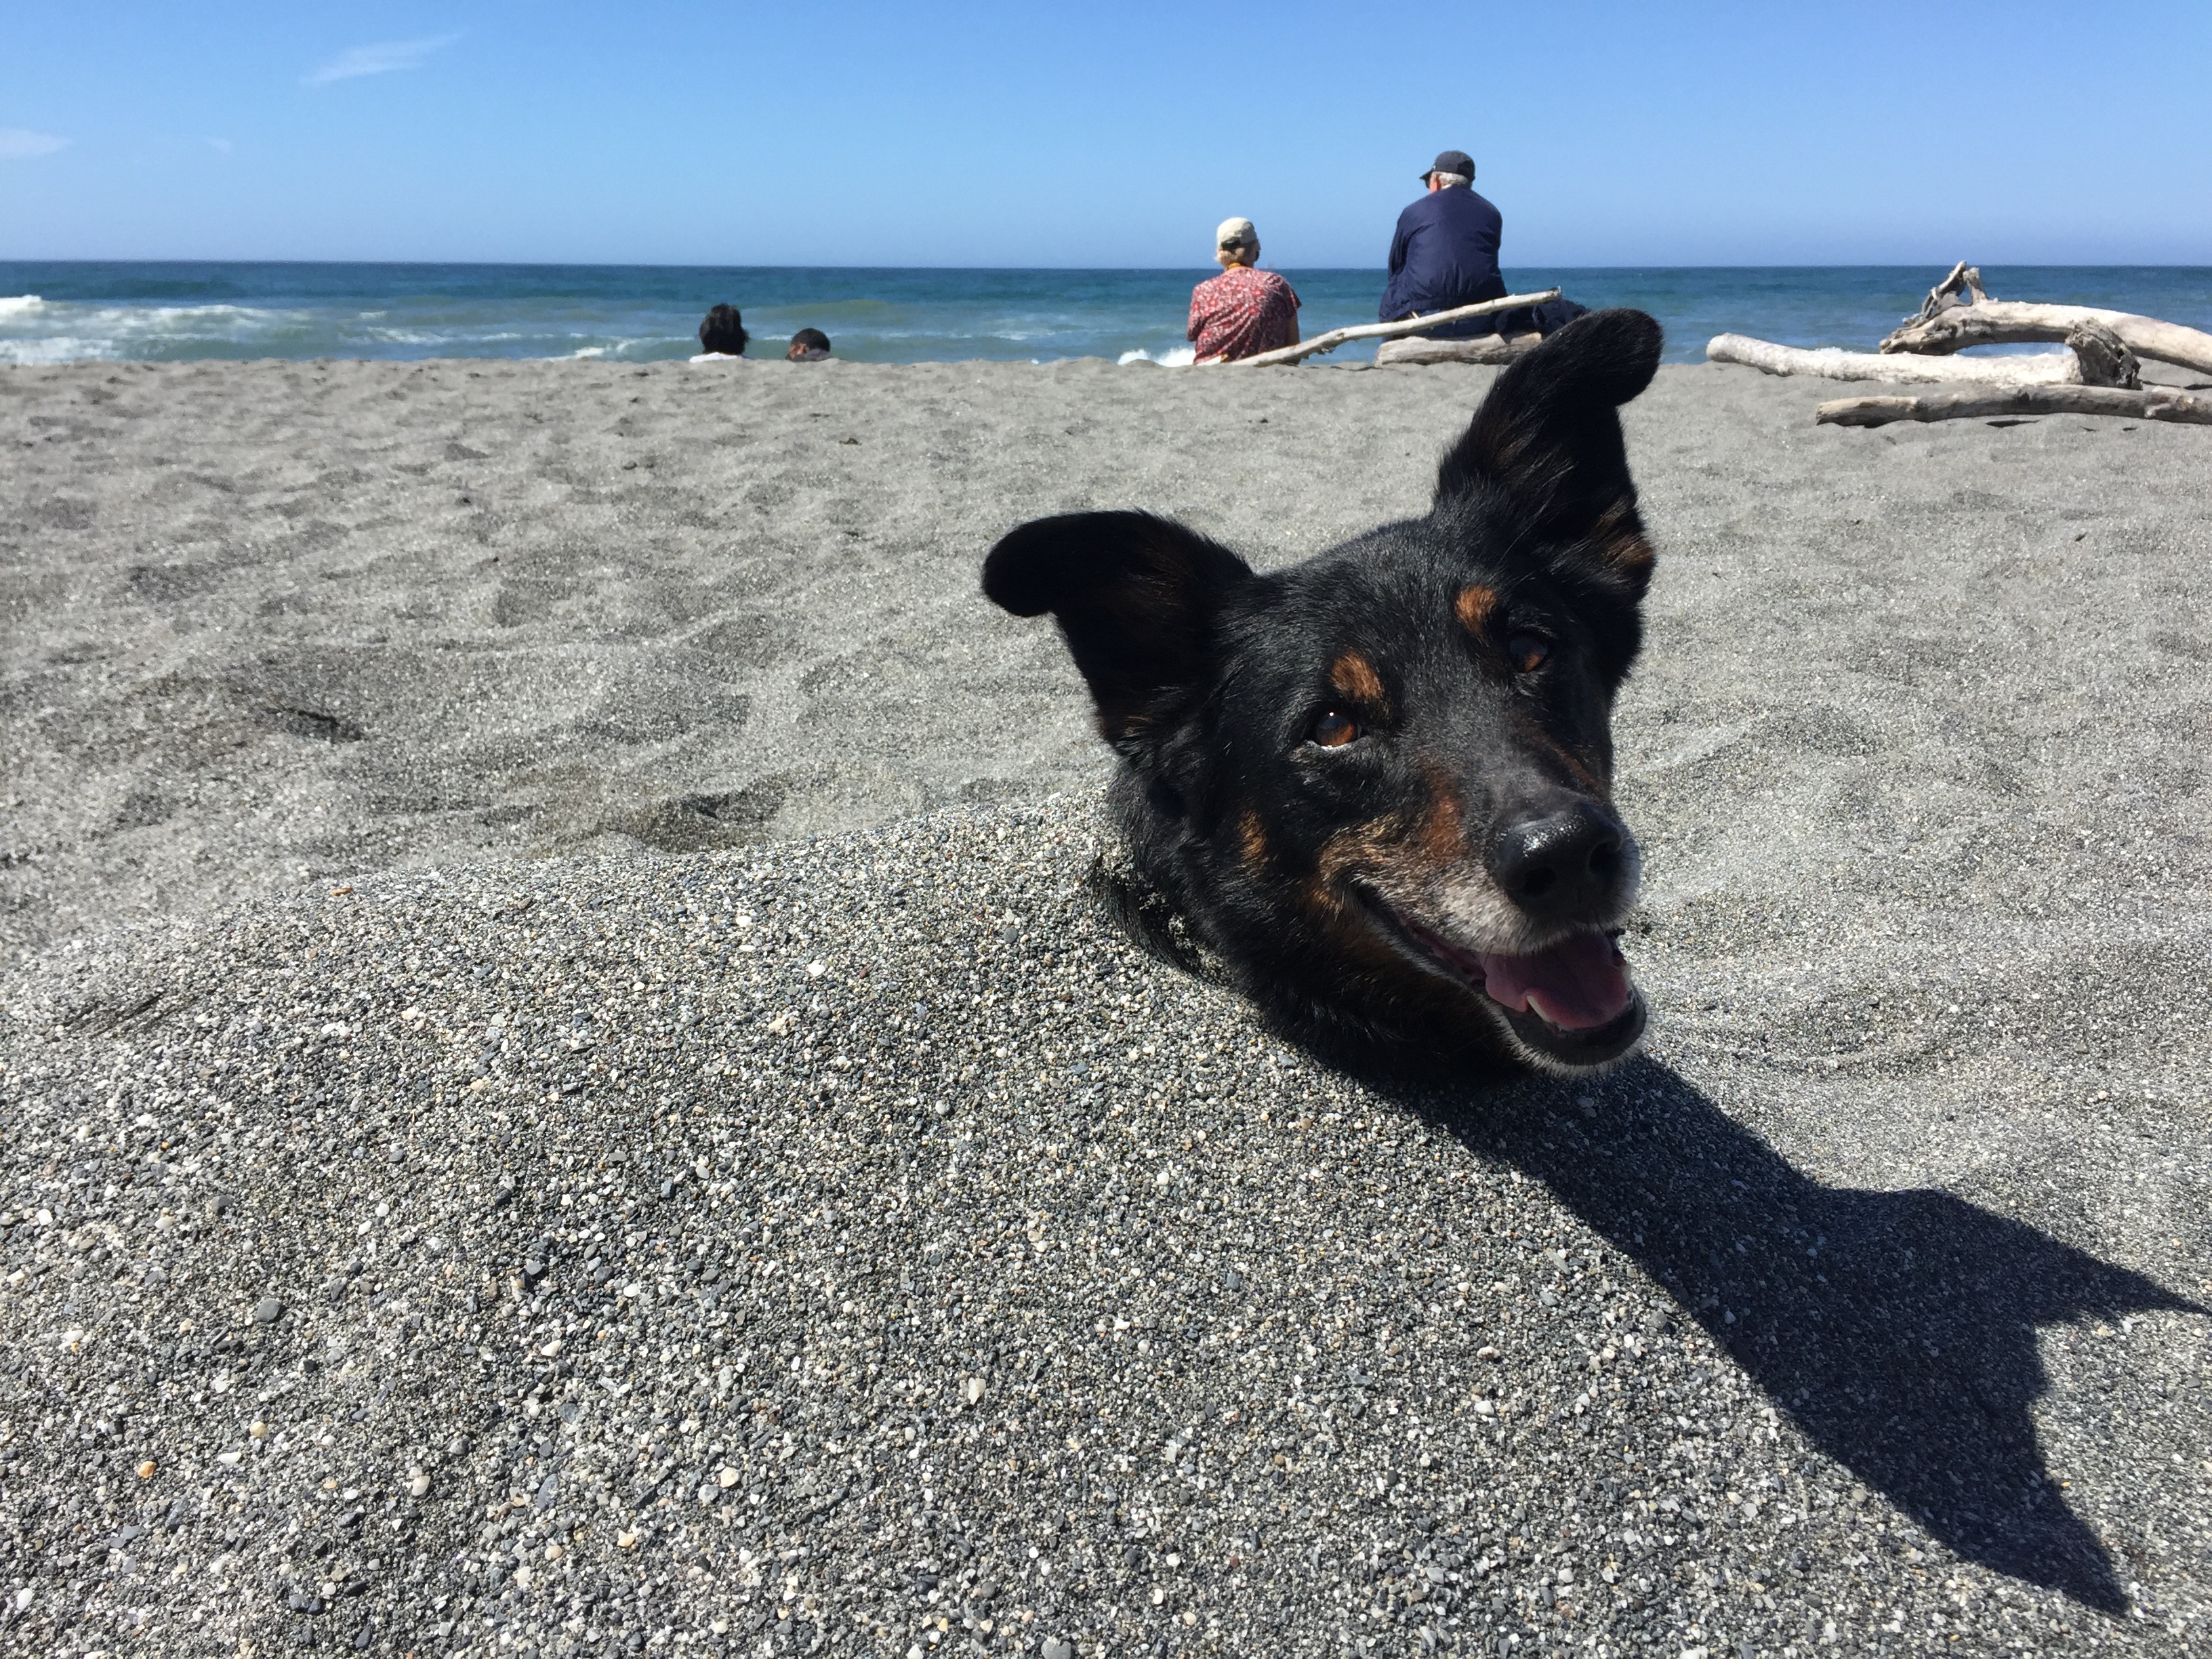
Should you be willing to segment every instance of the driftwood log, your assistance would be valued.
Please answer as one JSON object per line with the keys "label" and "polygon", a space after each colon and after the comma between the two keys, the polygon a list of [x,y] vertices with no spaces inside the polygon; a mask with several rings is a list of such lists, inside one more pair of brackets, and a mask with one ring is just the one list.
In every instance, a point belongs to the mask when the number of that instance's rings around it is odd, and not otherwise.
{"label": "driftwood log", "polygon": [[2141,315],[2089,307],[2023,302],[1985,301],[1948,309],[1927,320],[1910,322],[1885,338],[1879,346],[1884,354],[1951,354],[1973,345],[2063,341],[2082,322],[2100,323],[2140,357],[2169,363],[2212,375],[2212,334]]}
{"label": "driftwood log", "polygon": [[1423,365],[1446,362],[1500,364],[1511,362],[1532,349],[1540,336],[1510,337],[1494,335],[1468,339],[1434,340],[1418,336],[1387,340],[1377,349],[1376,365]]}
{"label": "driftwood log", "polygon": [[2212,399],[2162,386],[2140,389],[2075,385],[2018,387],[2008,390],[1963,391],[1908,397],[1872,397],[1839,399],[1820,404],[1815,415],[1820,423],[1872,427],[1899,421],[1933,422],[1943,420],[2069,414],[2107,416],[2189,423],[2212,424]]}
{"label": "driftwood log", "polygon": [[2081,383],[2087,386],[2140,389],[2140,363],[2133,351],[2109,328],[2098,321],[2081,321],[2066,337],[2066,343],[2077,359]]}
{"label": "driftwood log", "polygon": [[2077,383],[2081,376],[2079,360],[2071,353],[1991,358],[1911,357],[1789,347],[1736,334],[1723,334],[1710,340],[1706,350],[1710,361],[1748,366],[1775,375],[1805,375],[1838,380],[1910,383],[2028,386]]}
{"label": "driftwood log", "polygon": [[1960,260],[1943,280],[1932,288],[1915,317],[1905,319],[1907,325],[1927,321],[1955,306],[1985,301],[1987,297],[1982,287],[1979,270]]}
{"label": "driftwood log", "polygon": [[1883,354],[1948,355],[1974,345],[2063,342],[2082,323],[2101,324],[2140,358],[2155,360],[2212,375],[2212,334],[2152,318],[2093,307],[1990,300],[1983,289],[1978,269],[1961,263],[1929,292],[1919,312],[1879,343]]}
{"label": "driftwood log", "polygon": [[1328,352],[1349,341],[1367,338],[1389,338],[1412,336],[1439,325],[1534,306],[1560,297],[1557,288],[1535,293],[1512,295],[1394,322],[1349,326],[1329,331],[1302,343],[1239,359],[1212,360],[1228,366],[1252,367],[1297,363],[1307,356]]}

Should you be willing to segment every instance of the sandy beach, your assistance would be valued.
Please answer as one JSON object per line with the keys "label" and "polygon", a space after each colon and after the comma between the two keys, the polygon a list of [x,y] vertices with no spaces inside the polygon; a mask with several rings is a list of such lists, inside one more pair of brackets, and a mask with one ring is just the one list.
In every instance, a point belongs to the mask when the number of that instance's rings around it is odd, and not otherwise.
{"label": "sandy beach", "polygon": [[35,1652],[739,1653],[1322,1654],[2191,1653],[2212,1645],[2212,857],[2204,836],[2212,718],[2212,441],[2203,431],[2073,418],[1844,431],[1811,424],[1821,384],[1671,366],[1625,418],[1660,562],[1645,656],[1617,715],[1621,806],[1646,849],[1645,897],[1626,943],[1655,1010],[1646,1056],[1601,1082],[1427,1095],[1332,1074],[1104,930],[1082,897],[1105,760],[1058,641],[976,596],[981,552],[1018,520],[1071,507],[1148,507],[1278,563],[1425,505],[1434,463],[1491,379],[1479,368],[1182,373],[1097,363],[702,367],[441,362],[26,368],[0,372],[0,1641]]}

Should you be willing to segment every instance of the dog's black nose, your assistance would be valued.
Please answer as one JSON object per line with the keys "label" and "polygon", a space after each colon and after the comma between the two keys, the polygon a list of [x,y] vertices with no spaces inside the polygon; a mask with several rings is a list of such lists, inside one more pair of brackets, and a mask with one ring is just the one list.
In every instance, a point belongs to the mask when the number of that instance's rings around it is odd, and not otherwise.
{"label": "dog's black nose", "polygon": [[1501,888],[1524,912],[1540,920],[1565,921],[1605,919],[1617,902],[1632,861],[1626,828],[1598,803],[1583,799],[1566,810],[1512,822],[1498,836],[1489,859],[1490,873]]}

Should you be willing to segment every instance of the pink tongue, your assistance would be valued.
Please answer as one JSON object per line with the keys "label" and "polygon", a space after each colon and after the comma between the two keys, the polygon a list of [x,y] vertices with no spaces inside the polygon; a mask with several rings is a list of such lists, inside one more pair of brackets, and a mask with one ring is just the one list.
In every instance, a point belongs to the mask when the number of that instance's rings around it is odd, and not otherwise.
{"label": "pink tongue", "polygon": [[1522,956],[1484,952],[1480,957],[1487,994],[1507,1009],[1522,1012],[1531,1006],[1556,1026],[1568,1030],[1585,1030],[1604,1025],[1619,1016],[1628,1006],[1631,994],[1623,957],[1608,937],[1594,930],[1580,933],[1538,954]]}

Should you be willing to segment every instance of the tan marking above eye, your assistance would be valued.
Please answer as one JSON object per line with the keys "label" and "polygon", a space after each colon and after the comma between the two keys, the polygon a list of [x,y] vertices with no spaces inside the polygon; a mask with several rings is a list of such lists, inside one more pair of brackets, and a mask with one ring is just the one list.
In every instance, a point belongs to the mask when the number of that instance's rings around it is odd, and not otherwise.
{"label": "tan marking above eye", "polygon": [[1374,708],[1380,708],[1385,701],[1384,688],[1376,670],[1367,659],[1355,652],[1346,652],[1336,659],[1330,670],[1330,684],[1335,690],[1353,701]]}
{"label": "tan marking above eye", "polygon": [[1319,746],[1328,748],[1342,747],[1357,740],[1362,734],[1361,728],[1356,720],[1336,710],[1330,710],[1318,717],[1313,726],[1310,740]]}
{"label": "tan marking above eye", "polygon": [[1497,597],[1493,589],[1480,585],[1472,585],[1461,592],[1455,603],[1455,612],[1462,625],[1470,633],[1479,635],[1482,633],[1495,606]]}

